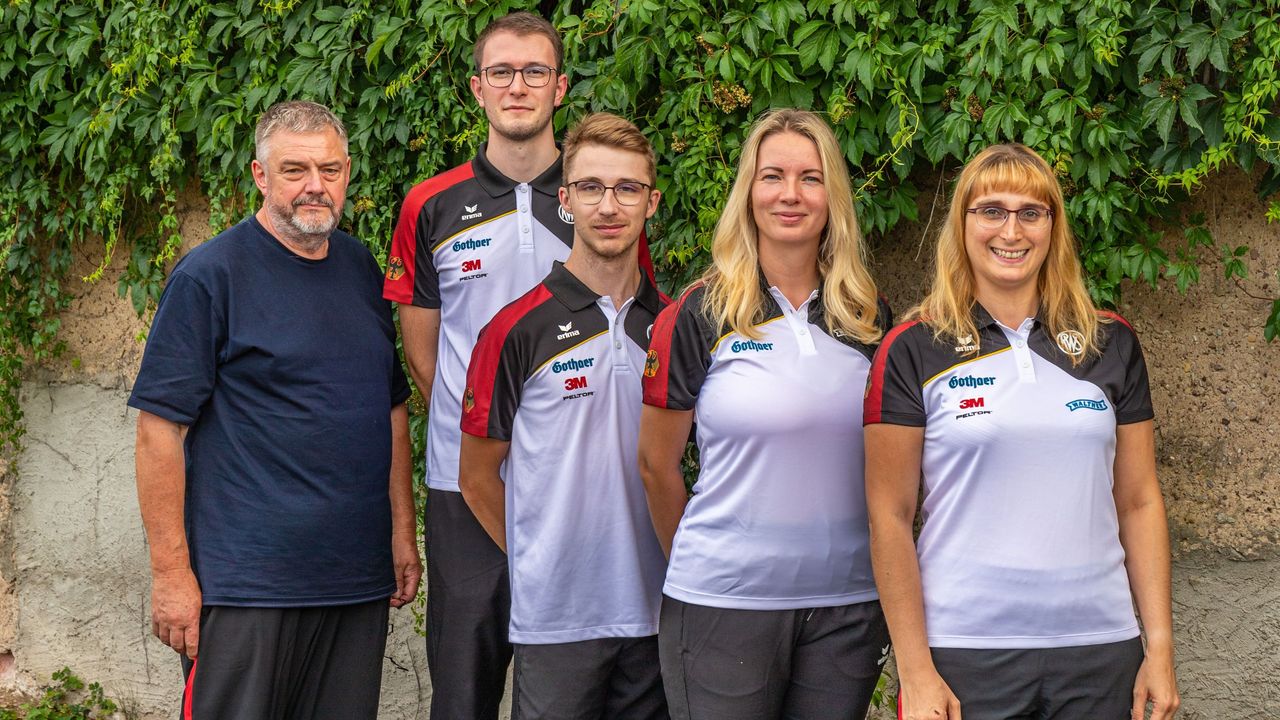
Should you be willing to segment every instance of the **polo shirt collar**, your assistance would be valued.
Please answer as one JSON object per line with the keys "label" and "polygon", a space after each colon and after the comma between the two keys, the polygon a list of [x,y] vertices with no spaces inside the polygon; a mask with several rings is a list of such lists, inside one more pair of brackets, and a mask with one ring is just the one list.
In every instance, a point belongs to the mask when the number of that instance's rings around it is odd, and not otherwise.
{"label": "polo shirt collar", "polygon": [[[488,146],[486,142],[481,144],[479,151],[473,159],[473,168],[476,181],[491,197],[496,198],[512,192],[519,183],[507,177],[489,162],[486,155]],[[562,180],[562,166],[561,155],[557,155],[556,160],[545,170],[529,183],[536,191],[552,197],[557,197]]]}
{"label": "polo shirt collar", "polygon": [[[989,327],[998,326],[998,322],[980,303],[975,300],[973,304],[972,314],[976,327],[980,331]],[[1042,311],[1038,308],[1036,313],[1033,317],[1035,327],[1039,327],[1042,323],[1041,317]]]}
{"label": "polo shirt collar", "polygon": [[[581,311],[594,304],[600,297],[567,269],[562,262],[554,261],[552,270],[543,283],[557,300],[571,311]],[[641,270],[641,279],[635,295],[636,302],[655,315],[661,310],[660,296],[655,286],[646,274]]]}

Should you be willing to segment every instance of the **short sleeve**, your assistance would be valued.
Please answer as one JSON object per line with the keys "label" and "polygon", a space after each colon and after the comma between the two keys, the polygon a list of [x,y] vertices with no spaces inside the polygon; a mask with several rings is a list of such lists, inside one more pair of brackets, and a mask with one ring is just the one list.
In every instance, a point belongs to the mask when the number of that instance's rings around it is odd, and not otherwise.
{"label": "short sleeve", "polygon": [[434,257],[430,243],[430,223],[428,209],[416,189],[405,198],[392,239],[383,286],[383,298],[403,304],[409,304],[436,309],[441,307],[438,273],[434,264]]}
{"label": "short sleeve", "polygon": [[212,392],[217,374],[218,362],[226,341],[226,322],[206,287],[179,268],[171,276],[162,296],[148,336],[141,366],[127,405],[183,425],[193,425]]}
{"label": "short sleeve", "polygon": [[1119,363],[1124,367],[1124,377],[1117,397],[1113,398],[1117,424],[1129,424],[1153,419],[1154,414],[1145,359],[1136,334],[1126,321],[1116,316],[1113,325],[1110,351],[1114,350]]}
{"label": "short sleeve", "polygon": [[921,427],[926,424],[927,416],[924,405],[921,354],[915,344],[922,332],[910,330],[920,323],[914,321],[896,327],[887,334],[876,353],[868,377],[868,383],[864,405],[864,425],[881,423]]}
{"label": "short sleeve", "polygon": [[645,366],[643,382],[643,398],[645,404],[665,409],[693,410],[710,365],[710,347],[707,341],[706,322],[700,310],[701,287],[687,291],[679,301],[664,308],[657,317]]}
{"label": "short sleeve", "polygon": [[516,412],[520,404],[527,375],[525,365],[528,357],[508,305],[508,310],[499,313],[480,333],[468,367],[466,388],[462,400],[461,430],[470,435],[510,441]]}

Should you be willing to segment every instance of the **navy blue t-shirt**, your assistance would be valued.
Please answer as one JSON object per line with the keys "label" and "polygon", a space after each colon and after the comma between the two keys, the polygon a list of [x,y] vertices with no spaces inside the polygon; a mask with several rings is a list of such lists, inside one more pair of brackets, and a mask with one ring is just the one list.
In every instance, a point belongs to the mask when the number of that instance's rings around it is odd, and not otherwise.
{"label": "navy blue t-shirt", "polygon": [[381,297],[382,275],[368,249],[346,233],[333,232],[327,258],[312,261],[290,252],[251,216],[189,253],[173,270],[155,316],[129,405],[190,427],[185,443],[187,475],[185,521],[193,567],[208,605],[284,607],[351,604],[388,597],[395,589],[390,543],[390,411],[410,394],[396,354],[390,307]]}

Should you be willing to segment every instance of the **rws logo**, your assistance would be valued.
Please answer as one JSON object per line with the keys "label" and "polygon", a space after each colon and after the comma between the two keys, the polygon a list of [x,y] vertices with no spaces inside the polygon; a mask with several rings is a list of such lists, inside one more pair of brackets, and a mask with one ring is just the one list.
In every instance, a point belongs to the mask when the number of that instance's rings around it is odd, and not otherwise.
{"label": "rws logo", "polygon": [[463,241],[457,241],[452,244],[451,248],[453,252],[459,252],[489,247],[492,241],[492,238],[483,238],[481,239],[470,239]]}
{"label": "rws logo", "polygon": [[731,344],[730,348],[732,352],[737,353],[751,351],[758,352],[769,351],[773,349],[775,343],[769,342],[764,343],[751,340],[744,341],[736,341]]}
{"label": "rws logo", "polygon": [[593,367],[595,357],[582,359],[571,359],[564,361],[555,361],[552,365],[552,372],[557,373],[578,371],[587,368]]}
{"label": "rws logo", "polygon": [[997,378],[988,376],[984,377],[976,376],[960,376],[958,377],[952,377],[948,382],[948,386],[953,389],[962,387],[973,388],[988,386],[993,386]]}
{"label": "rws logo", "polygon": [[1084,337],[1079,331],[1062,331],[1058,334],[1056,339],[1058,347],[1065,353],[1073,357],[1081,355],[1084,351]]}

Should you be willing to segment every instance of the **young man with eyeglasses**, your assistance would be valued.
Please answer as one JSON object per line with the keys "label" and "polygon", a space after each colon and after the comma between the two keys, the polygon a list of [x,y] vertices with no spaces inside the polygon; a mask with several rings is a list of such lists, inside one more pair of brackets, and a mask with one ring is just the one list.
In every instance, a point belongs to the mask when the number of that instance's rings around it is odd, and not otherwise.
{"label": "young man with eyeglasses", "polygon": [[[424,523],[427,566],[427,657],[432,686],[432,720],[496,720],[512,651],[507,636],[510,596],[506,558],[469,511],[458,489],[460,421],[467,363],[479,331],[498,310],[539,282],[556,261],[565,261],[573,240],[573,219],[556,198],[561,178],[560,156],[551,120],[567,89],[561,38],[547,20],[523,11],[494,20],[478,37],[473,54],[476,70],[469,87],[490,122],[487,139],[473,160],[418,184],[407,194],[393,239],[383,296],[398,303],[408,370],[430,408],[426,458],[428,493]],[[642,237],[638,254],[651,277],[651,263]]]}
{"label": "young man with eyeglasses", "polygon": [[611,114],[593,114],[584,119],[565,139],[564,185],[559,191],[561,206],[575,217],[575,240],[570,254],[537,286],[499,312],[482,332],[472,355],[463,402],[460,486],[467,503],[494,542],[508,553],[512,594],[510,638],[515,648],[514,716],[524,719],[617,718],[652,720],[668,717],[659,672],[657,633],[665,560],[651,523],[637,460],[641,386],[652,325],[659,310],[668,303],[633,259],[645,222],[658,208],[654,154],[648,141],[632,123]]}

